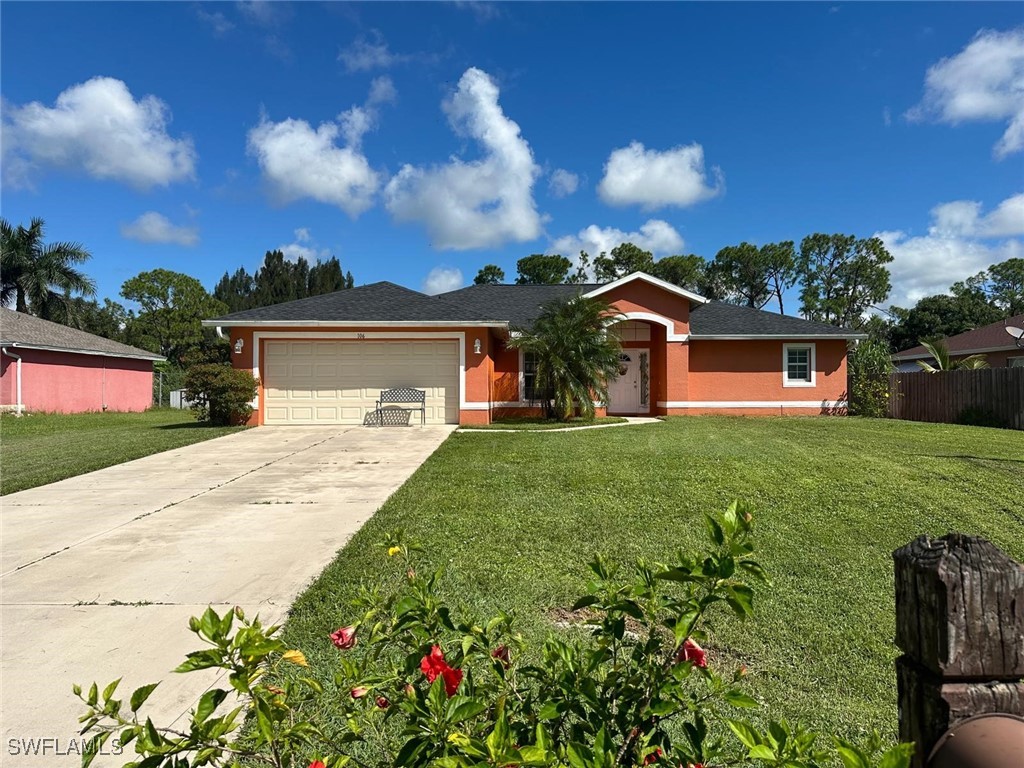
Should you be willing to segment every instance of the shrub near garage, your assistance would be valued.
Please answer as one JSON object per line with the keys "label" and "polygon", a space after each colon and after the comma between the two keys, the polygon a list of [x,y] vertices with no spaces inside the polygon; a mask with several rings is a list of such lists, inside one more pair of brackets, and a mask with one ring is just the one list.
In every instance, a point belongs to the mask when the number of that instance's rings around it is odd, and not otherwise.
{"label": "shrub near garage", "polygon": [[[508,615],[501,614],[485,622],[461,621],[435,596],[439,574],[423,575],[416,570],[417,550],[395,535],[385,543],[387,557],[402,564],[387,585],[364,585],[355,606],[360,618],[329,635],[340,656],[332,693],[307,673],[305,656],[275,637],[277,629],[246,618],[239,608],[220,617],[211,608],[189,625],[210,648],[190,654],[178,671],[223,668],[239,702],[226,714],[220,709],[232,691],[215,688],[203,694],[186,728],[159,728],[139,711],[155,686],[139,688],[126,703],[113,697],[118,683],[79,694],[89,707],[82,720],[94,739],[83,765],[112,737],[137,752],[140,766],[233,765],[241,758],[275,766],[396,766],[449,768],[530,766],[710,768],[714,766],[785,766],[803,768],[842,764],[845,768],[907,768],[910,745],[897,745],[882,753],[877,736],[863,749],[841,741],[821,746],[813,733],[777,720],[763,730],[736,716],[757,703],[743,692],[745,668],[726,673],[699,644],[708,638],[702,626],[709,611],[724,603],[742,618],[752,615],[753,592],[746,580],[766,582],[750,543],[751,515],[743,505],[733,504],[721,518],[706,518],[711,547],[695,556],[680,555],[672,565],[637,563],[633,580],[620,579],[617,569],[599,557],[590,565],[595,577],[573,610],[585,616],[586,631],[551,637],[532,662]],[[247,715],[252,727],[240,728]]]}
{"label": "shrub near garage", "polygon": [[256,395],[257,381],[251,372],[233,368],[229,365],[209,362],[192,365],[187,371],[184,378],[185,396],[199,421],[209,421],[214,425],[244,424],[253,412],[252,402]]}

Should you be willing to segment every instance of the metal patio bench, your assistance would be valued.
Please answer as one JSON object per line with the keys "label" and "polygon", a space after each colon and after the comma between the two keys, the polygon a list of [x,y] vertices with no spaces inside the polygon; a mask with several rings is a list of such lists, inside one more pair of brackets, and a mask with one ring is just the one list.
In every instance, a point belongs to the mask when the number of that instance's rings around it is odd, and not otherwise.
{"label": "metal patio bench", "polygon": [[421,425],[425,425],[425,391],[411,388],[403,387],[383,390],[376,404],[377,424],[382,427],[386,424],[393,425],[407,425],[410,413],[418,410],[421,415]]}

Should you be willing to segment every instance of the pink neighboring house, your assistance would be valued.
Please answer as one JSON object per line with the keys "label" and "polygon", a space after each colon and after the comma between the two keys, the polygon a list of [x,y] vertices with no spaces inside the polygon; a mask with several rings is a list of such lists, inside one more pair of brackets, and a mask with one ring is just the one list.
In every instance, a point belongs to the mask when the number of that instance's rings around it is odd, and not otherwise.
{"label": "pink neighboring house", "polygon": [[95,411],[142,411],[151,406],[153,398],[153,363],[165,358],[150,352],[6,308],[0,308],[0,410],[12,411],[73,413]]}

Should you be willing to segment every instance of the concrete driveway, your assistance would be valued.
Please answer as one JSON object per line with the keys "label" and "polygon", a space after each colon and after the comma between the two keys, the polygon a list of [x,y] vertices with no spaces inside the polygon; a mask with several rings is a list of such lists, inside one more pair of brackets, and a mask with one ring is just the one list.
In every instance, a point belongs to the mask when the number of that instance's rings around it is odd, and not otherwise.
{"label": "concrete driveway", "polygon": [[[151,699],[153,717],[167,724],[185,714],[215,677],[196,673],[172,676],[169,671],[200,644],[187,627],[188,618],[213,604],[219,612],[235,604],[270,621],[281,621],[294,598],[326,566],[350,537],[447,437],[455,427],[372,429],[360,427],[262,427],[142,459],[0,498],[0,676],[3,738],[0,761],[5,766],[73,765],[78,755],[61,756],[74,747],[81,705],[71,694],[72,683],[105,683],[124,675],[119,691],[125,698],[140,684],[165,680]],[[94,763],[120,765],[132,758],[127,755]]]}

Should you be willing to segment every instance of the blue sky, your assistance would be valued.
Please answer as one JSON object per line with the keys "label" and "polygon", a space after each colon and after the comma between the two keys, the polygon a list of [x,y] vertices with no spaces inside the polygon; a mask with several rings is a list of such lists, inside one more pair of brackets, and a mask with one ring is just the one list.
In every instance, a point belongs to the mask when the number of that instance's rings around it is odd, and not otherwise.
{"label": "blue sky", "polygon": [[709,259],[725,245],[799,238],[816,231],[882,236],[895,256],[892,303],[905,304],[1024,250],[1024,13],[1018,3],[801,4],[437,3],[4,3],[2,7],[3,216],[14,223],[44,217],[48,239],[81,240],[95,256],[88,266],[102,296],[115,298],[123,281],[141,271],[163,266],[196,276],[210,289],[226,270],[257,269],[266,250],[284,246],[288,254],[337,255],[359,284],[385,279],[434,292],[468,283],[485,263],[498,263],[512,280],[517,259],[534,252],[595,253],[628,238],[663,255],[695,252]]}

